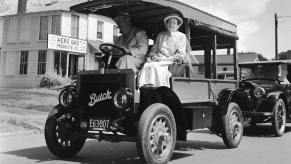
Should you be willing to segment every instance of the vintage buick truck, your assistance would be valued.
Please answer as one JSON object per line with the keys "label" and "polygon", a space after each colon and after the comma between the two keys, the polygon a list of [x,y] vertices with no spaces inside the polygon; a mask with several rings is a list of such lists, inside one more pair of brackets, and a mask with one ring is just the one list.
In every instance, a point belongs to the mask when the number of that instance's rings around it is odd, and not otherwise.
{"label": "vintage buick truck", "polygon": [[[138,27],[145,30],[150,38],[154,40],[158,33],[163,30],[163,18],[170,13],[177,13],[183,17],[184,22],[180,29],[187,37],[193,51],[203,51],[205,55],[205,78],[199,79],[191,76],[187,68],[182,77],[171,77],[171,87],[150,87],[137,88],[136,83],[136,77],[134,71],[130,69],[121,70],[117,69],[94,70],[79,72],[77,82],[73,85],[67,86],[59,93],[59,104],[52,109],[46,121],[45,130],[45,138],[49,150],[58,157],[72,157],[80,151],[86,139],[90,138],[114,142],[127,141],[136,142],[138,154],[142,160],[148,163],[167,163],[171,158],[177,140],[187,141],[187,132],[197,129],[207,128],[222,138],[227,148],[234,148],[238,146],[242,138],[243,132],[241,109],[245,107],[246,93],[238,89],[237,80],[218,80],[216,72],[216,49],[233,49],[233,57],[234,75],[237,76],[237,53],[236,42],[238,38],[236,25],[175,0],[94,0],[71,7],[72,11],[88,14],[94,14],[106,16],[112,18],[120,11],[131,13],[133,23]],[[124,53],[119,47],[108,44],[101,44],[100,49],[105,55],[120,56]]]}

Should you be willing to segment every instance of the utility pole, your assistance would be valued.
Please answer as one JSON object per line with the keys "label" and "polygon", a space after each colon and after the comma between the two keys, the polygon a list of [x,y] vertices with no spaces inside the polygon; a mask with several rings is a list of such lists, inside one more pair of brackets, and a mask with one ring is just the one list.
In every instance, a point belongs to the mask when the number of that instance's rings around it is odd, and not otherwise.
{"label": "utility pole", "polygon": [[275,60],[279,59],[278,58],[278,20],[277,13],[275,13]]}

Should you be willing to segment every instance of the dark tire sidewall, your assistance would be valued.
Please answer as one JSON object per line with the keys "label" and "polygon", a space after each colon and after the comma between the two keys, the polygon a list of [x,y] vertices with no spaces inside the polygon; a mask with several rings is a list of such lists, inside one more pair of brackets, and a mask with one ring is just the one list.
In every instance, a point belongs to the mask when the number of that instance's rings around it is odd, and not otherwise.
{"label": "dark tire sidewall", "polygon": [[75,139],[70,148],[66,148],[60,145],[57,140],[56,133],[56,124],[57,126],[56,116],[51,116],[53,117],[47,118],[45,125],[45,139],[47,146],[52,153],[57,156],[61,158],[73,157],[74,156],[80,151],[84,144],[86,139],[85,138],[81,138]]}

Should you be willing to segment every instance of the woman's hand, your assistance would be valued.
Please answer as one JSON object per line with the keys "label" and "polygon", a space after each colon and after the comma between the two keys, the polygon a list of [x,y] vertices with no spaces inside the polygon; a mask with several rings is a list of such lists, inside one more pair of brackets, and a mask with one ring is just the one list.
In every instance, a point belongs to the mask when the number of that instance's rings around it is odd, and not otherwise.
{"label": "woman's hand", "polygon": [[162,61],[163,58],[155,55],[151,57],[152,62],[153,61],[157,61],[156,62]]}

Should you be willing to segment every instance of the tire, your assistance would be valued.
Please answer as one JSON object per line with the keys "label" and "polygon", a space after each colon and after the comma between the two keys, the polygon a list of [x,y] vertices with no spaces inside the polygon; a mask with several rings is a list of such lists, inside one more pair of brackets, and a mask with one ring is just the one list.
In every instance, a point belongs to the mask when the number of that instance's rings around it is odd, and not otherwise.
{"label": "tire", "polygon": [[84,144],[86,139],[85,138],[75,137],[72,135],[72,131],[61,126],[57,124],[56,116],[52,116],[46,120],[45,129],[45,140],[48,147],[51,152],[57,156],[61,158],[66,158],[75,156],[81,149],[82,148]]}
{"label": "tire", "polygon": [[242,114],[240,108],[236,103],[232,102],[228,105],[227,113],[226,114],[222,116],[222,137],[225,144],[227,148],[236,148],[240,144],[243,134],[243,127],[242,123],[243,119]]}
{"label": "tire", "polygon": [[165,164],[170,160],[174,150],[176,142],[176,125],[173,113],[171,111],[166,105],[158,103],[149,106],[143,113],[140,119],[138,124],[137,143],[136,142],[137,147],[137,151],[140,157],[144,162],[152,164]]}
{"label": "tire", "polygon": [[278,99],[278,100],[275,105],[273,109],[272,126],[273,131],[275,135],[276,136],[278,137],[283,135],[285,131],[286,123],[286,107],[284,101],[282,99]]}

